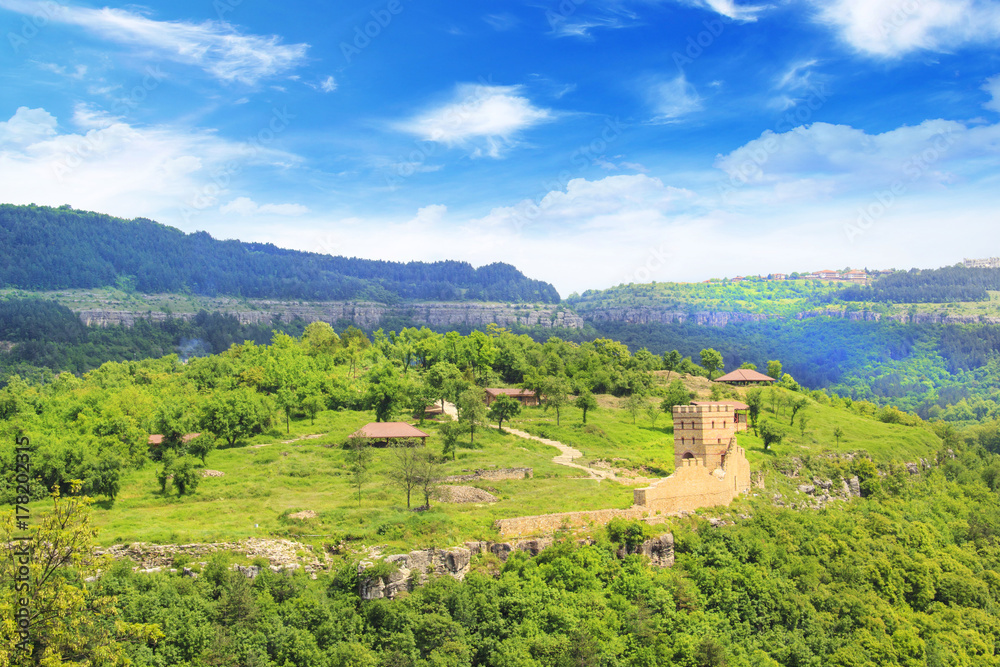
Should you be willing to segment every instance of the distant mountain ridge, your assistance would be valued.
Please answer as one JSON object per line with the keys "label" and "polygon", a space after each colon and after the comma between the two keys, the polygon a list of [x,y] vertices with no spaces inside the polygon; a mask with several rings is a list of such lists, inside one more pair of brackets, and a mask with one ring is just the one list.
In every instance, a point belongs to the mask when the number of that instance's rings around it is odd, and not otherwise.
{"label": "distant mountain ridge", "polygon": [[392,304],[410,300],[433,301],[483,301],[529,303],[559,303],[559,294],[551,284],[528,278],[509,264],[495,263],[476,269],[467,262],[453,261],[404,263],[341,257],[285,249],[269,244],[213,239],[207,232],[188,233],[141,217],[131,220],[66,207],[22,206],[0,203],[0,288],[47,290],[117,286],[145,293],[184,292],[210,296],[220,295],[282,299],[370,301]]}

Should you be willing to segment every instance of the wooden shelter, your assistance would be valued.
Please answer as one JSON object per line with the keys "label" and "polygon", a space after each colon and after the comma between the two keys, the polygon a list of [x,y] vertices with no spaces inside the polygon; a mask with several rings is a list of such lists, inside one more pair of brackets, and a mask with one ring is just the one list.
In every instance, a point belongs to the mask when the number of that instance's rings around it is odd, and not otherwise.
{"label": "wooden shelter", "polygon": [[777,381],[776,379],[751,369],[738,369],[717,378],[715,381],[738,386],[744,386],[760,384],[769,384]]}
{"label": "wooden shelter", "polygon": [[488,406],[501,395],[506,395],[517,400],[524,406],[536,406],[540,405],[540,399],[536,392],[532,390],[515,388],[485,388],[486,404]]}
{"label": "wooden shelter", "polygon": [[387,446],[391,444],[397,445],[402,444],[415,444],[418,440],[421,445],[425,445],[428,434],[404,422],[372,422],[352,433],[349,438],[363,437],[368,438],[377,443]]}

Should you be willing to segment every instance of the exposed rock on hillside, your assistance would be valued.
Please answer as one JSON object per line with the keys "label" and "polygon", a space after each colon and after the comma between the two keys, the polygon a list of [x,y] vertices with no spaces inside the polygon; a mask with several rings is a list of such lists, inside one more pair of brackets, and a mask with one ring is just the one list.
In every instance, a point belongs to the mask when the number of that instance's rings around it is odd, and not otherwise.
{"label": "exposed rock on hillside", "polygon": [[[276,316],[286,323],[298,317],[307,322],[319,320],[334,323],[347,320],[362,328],[373,328],[387,317],[408,319],[418,325],[483,327],[491,323],[506,326],[583,328],[583,320],[573,312],[560,310],[550,305],[513,305],[489,303],[417,303],[389,306],[384,304],[363,302],[326,302],[304,305],[278,301],[262,300],[250,302],[254,310],[221,310],[231,314],[244,324],[271,323]],[[169,316],[161,311],[146,311],[74,309],[85,324],[101,326],[121,325],[132,326],[140,319],[163,321]],[[172,313],[172,317],[180,319],[192,319],[196,313]]]}

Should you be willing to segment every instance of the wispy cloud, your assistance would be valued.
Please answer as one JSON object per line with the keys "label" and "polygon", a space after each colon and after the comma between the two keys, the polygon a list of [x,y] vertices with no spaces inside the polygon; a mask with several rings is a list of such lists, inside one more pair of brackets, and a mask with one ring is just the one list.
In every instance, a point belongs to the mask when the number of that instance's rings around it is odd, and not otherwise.
{"label": "wispy cloud", "polygon": [[818,20],[837,31],[841,39],[857,51],[870,56],[898,57],[917,50],[945,51],[973,43],[988,43],[1000,38],[1000,6],[996,2],[980,0],[812,0],[818,10]]}
{"label": "wispy cloud", "polygon": [[771,5],[750,5],[738,4],[732,0],[681,0],[682,4],[706,9],[736,21],[745,22],[753,22],[757,20],[759,14],[771,8]]}
{"label": "wispy cloud", "polygon": [[981,89],[985,91],[991,95],[991,100],[984,104],[985,108],[995,111],[1000,112],[1000,73],[986,80]]}
{"label": "wispy cloud", "polygon": [[655,112],[654,122],[676,122],[682,117],[702,109],[702,100],[693,85],[688,82],[683,73],[671,79],[655,78],[645,81],[641,84],[645,89],[645,93]]}
{"label": "wispy cloud", "polygon": [[37,14],[48,16],[52,21],[82,27],[109,41],[155,52],[157,57],[201,68],[212,76],[223,81],[250,84],[285,73],[303,63],[308,49],[308,44],[282,44],[280,37],[245,34],[228,23],[217,21],[197,23],[182,21],[157,21],[135,12],[112,8],[95,9],[71,5],[58,5],[58,11],[50,11],[54,3],[35,0],[0,0],[0,8],[30,16]]}
{"label": "wispy cloud", "polygon": [[406,121],[396,124],[397,128],[427,140],[454,146],[473,146],[472,156],[499,157],[508,149],[516,144],[518,136],[523,130],[554,119],[554,114],[550,110],[537,107],[524,95],[521,86],[502,86],[478,84],[459,84],[450,101],[429,109]]}
{"label": "wispy cloud", "polygon": [[218,208],[220,212],[226,214],[234,214],[242,216],[254,216],[258,214],[284,216],[300,216],[311,212],[308,207],[296,203],[284,204],[259,204],[249,197],[239,197]]}

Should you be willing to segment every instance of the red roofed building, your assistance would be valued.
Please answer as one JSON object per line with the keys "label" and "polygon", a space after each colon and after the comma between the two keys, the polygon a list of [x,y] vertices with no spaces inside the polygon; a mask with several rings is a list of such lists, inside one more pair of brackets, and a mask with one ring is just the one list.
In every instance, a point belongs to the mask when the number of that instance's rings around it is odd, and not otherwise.
{"label": "red roofed building", "polygon": [[372,422],[352,433],[348,438],[365,437],[387,445],[394,441],[400,444],[404,444],[408,441],[412,443],[418,440],[425,445],[428,434],[404,422]]}
{"label": "red roofed building", "polygon": [[506,395],[517,400],[524,406],[538,406],[540,403],[539,398],[535,391],[531,390],[514,388],[486,388],[485,393],[487,406],[491,405],[493,401],[501,395]]}
{"label": "red roofed building", "polygon": [[748,369],[737,369],[716,379],[715,381],[740,386],[763,383],[772,383],[777,380],[754,370]]}
{"label": "red roofed building", "polygon": [[[148,446],[156,447],[163,444],[164,436],[160,434],[151,434],[148,439]],[[201,433],[189,433],[182,436],[182,443],[186,444],[187,443],[201,435]]]}

